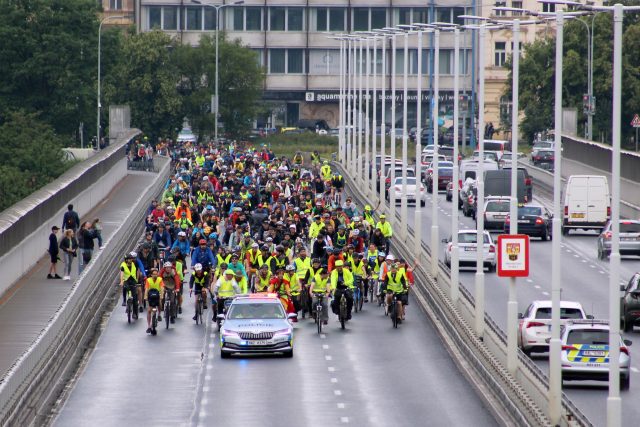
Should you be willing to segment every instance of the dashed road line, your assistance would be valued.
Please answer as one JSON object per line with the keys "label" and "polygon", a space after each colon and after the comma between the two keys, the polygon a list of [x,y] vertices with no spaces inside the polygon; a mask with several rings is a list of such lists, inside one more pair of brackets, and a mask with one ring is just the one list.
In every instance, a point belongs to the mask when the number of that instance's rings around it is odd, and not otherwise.
{"label": "dashed road line", "polygon": [[335,378],[332,378],[330,379],[331,383],[337,383],[338,381],[338,379],[334,377]]}
{"label": "dashed road line", "polygon": [[325,360],[330,361],[332,360],[332,356],[328,355],[325,355]]}
{"label": "dashed road line", "polygon": [[550,295],[549,294],[548,292],[544,291],[542,291],[542,294],[546,296]]}
{"label": "dashed road line", "polygon": [[330,367],[332,366],[328,367],[328,371],[331,372],[335,372],[335,367]]}
{"label": "dashed road line", "polygon": [[538,285],[534,285],[534,288],[539,289],[540,289],[542,288]]}
{"label": "dashed road line", "polygon": [[343,395],[342,394],[342,391],[340,390],[334,390],[334,395],[339,396]]}
{"label": "dashed road line", "polygon": [[347,417],[342,417],[340,418],[342,423],[349,423],[349,418]]}
{"label": "dashed road line", "polygon": [[634,373],[640,372],[640,371],[639,369],[635,367],[631,367],[630,369],[634,372],[636,372]]}
{"label": "dashed road line", "polygon": [[345,408],[345,404],[343,403],[337,403],[337,408],[339,409],[343,409]]}
{"label": "dashed road line", "polygon": [[324,345],[323,343],[322,348],[325,350],[329,349],[329,345],[325,344]]}

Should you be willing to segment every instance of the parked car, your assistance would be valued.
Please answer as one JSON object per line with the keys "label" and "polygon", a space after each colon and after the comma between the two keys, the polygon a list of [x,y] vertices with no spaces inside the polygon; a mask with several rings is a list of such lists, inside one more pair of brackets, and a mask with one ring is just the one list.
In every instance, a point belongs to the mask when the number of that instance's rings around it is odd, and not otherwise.
{"label": "parked car", "polygon": [[[548,339],[551,338],[551,330],[552,300],[543,300],[541,301],[533,301],[524,312],[518,314],[519,321],[517,338],[519,346],[526,355],[530,355],[534,352],[548,352],[549,348]],[[560,322],[562,326],[570,320],[575,319],[592,319],[594,316],[587,315],[579,302],[567,301],[560,301]]]}
{"label": "parked car", "polygon": [[636,272],[626,285],[621,285],[620,290],[623,294],[620,303],[621,327],[626,332],[632,332],[634,326],[639,325],[640,327],[640,272]]}
{"label": "parked car", "polygon": [[[619,221],[619,238],[620,236],[619,249],[620,255],[640,255],[640,221],[636,220],[628,220],[624,219]],[[608,258],[611,252],[612,238],[612,221],[609,221],[598,237],[597,242],[597,247],[598,259],[602,260]]]}
{"label": "parked car", "polygon": [[563,235],[568,234],[570,229],[582,229],[586,230],[590,229],[603,230],[607,222],[611,216],[611,210],[609,188],[606,176],[588,175],[573,175],[568,178],[565,191],[564,214],[562,228]]}
{"label": "parked car", "polygon": [[[458,231],[458,250],[459,254],[458,258],[460,267],[477,267],[477,257],[476,252],[478,248],[477,239],[477,230],[466,229]],[[496,248],[489,231],[483,231],[483,268],[487,268],[491,272],[496,270]],[[452,238],[442,240],[446,245],[444,249],[445,255],[445,264],[449,267],[451,267]]]}

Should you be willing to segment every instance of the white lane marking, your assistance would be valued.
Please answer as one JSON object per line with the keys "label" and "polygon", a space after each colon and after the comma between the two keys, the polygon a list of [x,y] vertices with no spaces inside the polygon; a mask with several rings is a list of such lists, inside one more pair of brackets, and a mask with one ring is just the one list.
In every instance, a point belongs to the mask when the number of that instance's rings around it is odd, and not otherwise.
{"label": "white lane marking", "polygon": [[542,288],[538,285],[534,285],[534,288],[538,289]]}
{"label": "white lane marking", "polygon": [[631,370],[636,373],[639,372],[640,372],[640,371],[639,369],[635,367],[631,367]]}
{"label": "white lane marking", "polygon": [[331,372],[335,372],[335,367],[328,367],[328,371]]}
{"label": "white lane marking", "polygon": [[587,260],[586,259],[582,259],[581,262],[586,263],[587,263]]}
{"label": "white lane marking", "polygon": [[340,418],[342,423],[349,423],[349,418],[347,417],[342,417]]}
{"label": "white lane marking", "polygon": [[322,348],[326,350],[329,349],[329,345],[325,344],[321,346],[323,347]]}
{"label": "white lane marking", "polygon": [[331,381],[333,383],[337,383],[338,381],[338,379],[336,378],[331,378],[330,382]]}
{"label": "white lane marking", "polygon": [[210,376],[212,375],[206,375],[204,379],[206,380],[204,381],[210,381],[212,377]]}
{"label": "white lane marking", "polygon": [[207,414],[205,411],[200,411],[199,416],[200,419],[206,418]]}
{"label": "white lane marking", "polygon": [[606,274],[605,271],[600,270],[599,273],[602,274]]}
{"label": "white lane marking", "polygon": [[529,283],[533,283],[533,280],[531,279],[527,279],[525,280]]}
{"label": "white lane marking", "polygon": [[321,334],[320,337],[322,339],[326,339],[326,335],[325,334]]}
{"label": "white lane marking", "polygon": [[204,406],[206,406],[208,403],[208,399],[204,398],[201,401],[201,405]]}
{"label": "white lane marking", "polygon": [[542,294],[546,296],[550,295],[549,294],[548,292],[544,291],[542,291]]}
{"label": "white lane marking", "polygon": [[580,258],[580,255],[576,254],[574,254],[575,259],[576,258]]}
{"label": "white lane marking", "polygon": [[207,370],[209,370],[213,369],[213,365],[212,364],[208,364],[206,367]]}
{"label": "white lane marking", "polygon": [[591,264],[590,267],[593,268],[597,268],[597,266],[593,264]]}
{"label": "white lane marking", "polygon": [[337,403],[337,408],[339,409],[343,409],[345,408],[345,404],[343,403]]}
{"label": "white lane marking", "polygon": [[330,361],[332,360],[332,356],[328,355],[325,355],[325,360]]}
{"label": "white lane marking", "polygon": [[202,389],[203,393],[204,391],[205,393],[210,391],[210,387],[208,386],[204,386]]}
{"label": "white lane marking", "polygon": [[334,390],[334,395],[339,396],[343,395],[342,394],[341,390]]}
{"label": "white lane marking", "polygon": [[572,253],[572,250],[568,249],[566,249],[564,250],[568,253]]}

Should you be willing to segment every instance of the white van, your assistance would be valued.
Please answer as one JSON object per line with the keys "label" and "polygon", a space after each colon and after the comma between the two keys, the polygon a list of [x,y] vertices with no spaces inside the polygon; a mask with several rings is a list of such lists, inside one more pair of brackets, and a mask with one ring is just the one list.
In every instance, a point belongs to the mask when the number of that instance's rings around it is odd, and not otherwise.
{"label": "white van", "polygon": [[585,175],[573,175],[568,178],[565,194],[564,212],[562,230],[563,235],[567,235],[570,229],[594,229],[600,231],[611,217],[611,205],[610,196],[607,178],[605,176]]}
{"label": "white van", "polygon": [[[459,178],[461,182],[465,182],[467,178],[476,179],[476,172],[480,164],[478,158],[471,160],[462,160],[460,166],[460,173]],[[485,159],[483,166],[484,171],[494,170],[498,170],[498,163],[493,160]]]}

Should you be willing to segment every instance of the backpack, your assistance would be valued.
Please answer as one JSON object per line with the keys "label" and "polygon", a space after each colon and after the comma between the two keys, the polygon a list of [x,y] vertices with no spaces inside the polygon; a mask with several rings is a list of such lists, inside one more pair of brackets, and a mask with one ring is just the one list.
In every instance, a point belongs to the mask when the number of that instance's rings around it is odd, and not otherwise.
{"label": "backpack", "polygon": [[71,229],[74,228],[75,224],[75,220],[74,219],[72,214],[71,216],[71,212],[68,212],[66,216],[66,227],[67,229]]}

